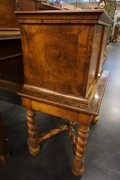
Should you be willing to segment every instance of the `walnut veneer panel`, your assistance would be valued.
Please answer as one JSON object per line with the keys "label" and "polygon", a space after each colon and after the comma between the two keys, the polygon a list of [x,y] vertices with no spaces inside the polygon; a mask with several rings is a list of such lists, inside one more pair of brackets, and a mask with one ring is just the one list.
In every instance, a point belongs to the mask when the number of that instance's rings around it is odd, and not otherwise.
{"label": "walnut veneer panel", "polygon": [[97,68],[99,61],[100,57],[101,43],[103,30],[103,26],[99,25],[96,25],[94,28],[94,34],[93,41],[92,50],[90,64],[89,70],[89,74],[87,88],[87,93],[88,95],[93,85],[96,81],[97,79],[96,75],[98,75]]}
{"label": "walnut veneer panel", "polygon": [[[30,85],[44,88],[71,95],[73,94],[76,96],[81,96],[83,91],[84,71],[85,63],[86,59],[87,47],[89,31],[89,26],[85,27],[86,26],[80,26],[76,25],[72,27],[65,25],[64,26],[58,25],[54,25],[54,33],[52,25],[46,26],[45,24],[41,26],[27,26],[22,27],[22,39],[24,42],[22,45],[24,57],[24,64],[25,76],[26,84]],[[83,35],[86,34],[86,36]]]}
{"label": "walnut veneer panel", "polygon": [[101,47],[102,45],[101,50],[100,59],[99,72],[102,70],[102,66],[105,60],[105,56],[104,58],[106,51],[105,53],[106,49],[107,41],[108,31],[108,27],[104,27],[102,40]]}

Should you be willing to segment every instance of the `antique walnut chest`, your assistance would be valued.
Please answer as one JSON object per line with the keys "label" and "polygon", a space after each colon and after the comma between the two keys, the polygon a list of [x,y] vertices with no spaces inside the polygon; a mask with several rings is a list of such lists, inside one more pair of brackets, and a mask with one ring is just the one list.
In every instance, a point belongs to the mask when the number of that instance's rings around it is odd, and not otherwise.
{"label": "antique walnut chest", "polygon": [[27,115],[29,139],[28,138],[29,150],[32,155],[36,155],[39,151],[39,137],[36,131],[35,117],[35,110],[41,111],[50,114],[61,117],[69,121],[80,122],[80,125],[78,129],[78,136],[75,140],[75,153],[72,170],[74,174],[78,176],[82,174],[84,170],[84,166],[83,163],[85,155],[85,149],[90,125],[93,117],[97,116],[99,111],[100,105],[105,89],[109,73],[105,71],[102,71],[102,66],[104,46],[104,41],[106,28],[112,24],[112,20],[107,16],[103,10],[82,10],[80,11],[57,10],[53,11],[22,11],[16,12],[17,18],[20,24],[22,44],[23,58],[25,82],[22,92],[18,93],[21,95],[23,104],[27,109]]}
{"label": "antique walnut chest", "polygon": [[34,87],[35,90],[39,88],[39,90],[44,92],[46,89],[48,93],[54,94],[56,92],[58,96],[70,96],[74,99],[84,98],[87,99],[90,93],[96,82],[100,68],[101,54],[102,49],[103,37],[105,29],[105,25],[111,25],[111,20],[107,16],[102,10],[88,10],[86,11],[58,11],[24,12],[18,13],[18,19],[20,23],[21,28],[22,44],[22,48],[24,56],[24,68],[25,82],[26,88]]}

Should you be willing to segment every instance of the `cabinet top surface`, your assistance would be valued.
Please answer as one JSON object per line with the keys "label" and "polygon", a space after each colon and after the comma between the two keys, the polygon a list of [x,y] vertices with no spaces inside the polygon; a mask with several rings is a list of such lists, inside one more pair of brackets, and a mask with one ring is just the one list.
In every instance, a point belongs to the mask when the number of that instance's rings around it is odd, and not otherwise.
{"label": "cabinet top surface", "polygon": [[62,9],[64,10],[47,10],[33,11],[18,11],[14,12],[19,14],[20,13],[26,14],[24,13],[31,14],[49,14],[47,13],[52,14],[59,13],[57,14],[66,13],[64,14],[68,13],[66,14],[73,13],[73,14],[80,13],[101,13],[106,12],[104,10],[100,9],[88,9],[74,10],[66,10]]}
{"label": "cabinet top surface", "polygon": [[[85,9],[87,10],[54,10],[36,11],[16,11],[15,14],[17,15],[18,21],[21,23],[28,23],[27,19],[28,20],[36,21],[36,23],[40,23],[39,20],[45,20],[49,21],[50,20],[54,20],[55,23],[58,19],[60,23],[60,21],[64,20],[65,21],[61,23],[66,23],[65,20],[71,20],[71,22],[69,21],[68,23],[78,23],[78,21],[81,22],[81,21],[85,23],[90,23],[94,24],[96,23],[108,25],[110,26],[112,23],[112,21],[110,17],[106,14],[104,10],[93,9],[91,10]],[[23,19],[24,21],[24,22],[22,21]],[[28,22],[31,23],[31,21]],[[44,23],[43,21],[42,23]]]}

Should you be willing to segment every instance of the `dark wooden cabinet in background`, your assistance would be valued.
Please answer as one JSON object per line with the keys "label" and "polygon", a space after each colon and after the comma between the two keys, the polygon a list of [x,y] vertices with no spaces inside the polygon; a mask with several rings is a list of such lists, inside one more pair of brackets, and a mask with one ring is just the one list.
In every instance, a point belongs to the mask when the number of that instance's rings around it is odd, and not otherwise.
{"label": "dark wooden cabinet in background", "polygon": [[15,0],[0,0],[0,29],[3,28],[1,29],[7,28],[8,30],[8,28],[12,29],[15,28],[13,29],[19,28],[19,23],[18,23],[14,13],[15,9]]}
{"label": "dark wooden cabinet in background", "polygon": [[[21,87],[21,83],[22,85],[24,83],[23,66],[22,59],[21,40],[20,34],[19,23],[18,23],[14,13],[15,9],[15,1],[13,0],[0,0],[0,88],[3,88],[8,90],[17,92]],[[5,138],[5,134],[3,128],[2,117],[0,113],[0,159],[4,161],[8,159],[9,158],[9,154],[6,141]]]}
{"label": "dark wooden cabinet in background", "polygon": [[18,23],[15,15],[14,12],[16,8],[16,5],[14,0],[3,0],[5,1],[0,0],[0,43],[0,87],[3,88],[11,89],[11,85],[13,88],[13,83],[15,88],[15,84],[19,86],[19,84],[23,84],[24,80],[23,70],[22,59],[21,39],[20,34],[19,23]]}
{"label": "dark wooden cabinet in background", "polygon": [[[5,84],[9,86],[10,84],[12,85],[13,83],[19,86],[19,84],[23,84],[24,82],[23,67],[22,58],[21,41],[20,35],[19,32],[14,31],[14,35],[15,36],[11,35],[11,32],[7,30],[7,35],[5,31],[0,34],[0,85],[2,88],[2,84]],[[5,33],[5,36],[2,35]],[[9,90],[9,87],[8,88]]]}

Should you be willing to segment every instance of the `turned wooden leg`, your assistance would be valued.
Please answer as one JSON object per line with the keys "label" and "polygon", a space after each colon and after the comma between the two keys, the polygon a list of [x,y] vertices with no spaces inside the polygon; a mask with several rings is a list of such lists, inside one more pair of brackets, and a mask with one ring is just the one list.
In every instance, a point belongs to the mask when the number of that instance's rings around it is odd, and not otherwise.
{"label": "turned wooden leg", "polygon": [[67,121],[68,131],[70,136],[72,147],[73,145],[73,153],[75,153],[76,137],[75,136],[73,125],[77,124],[70,121]]}
{"label": "turned wooden leg", "polygon": [[75,156],[74,157],[72,170],[74,175],[77,176],[81,176],[83,174],[84,170],[84,163],[86,148],[88,136],[89,130],[89,126],[91,123],[91,117],[88,117],[88,122],[86,117],[85,122],[83,118],[83,122],[80,122],[80,125],[78,129],[78,134],[76,142]]}
{"label": "turned wooden leg", "polygon": [[9,158],[9,152],[6,140],[5,135],[4,129],[3,126],[1,114],[0,115],[0,160],[4,161],[4,162],[8,160]]}
{"label": "turned wooden leg", "polygon": [[97,124],[97,123],[99,119],[99,115],[95,115],[97,116],[93,116],[92,122],[93,124]]}
{"label": "turned wooden leg", "polygon": [[38,141],[38,137],[36,125],[35,115],[35,111],[34,111],[31,109],[27,109],[27,120],[28,132],[29,136],[28,141],[29,151],[32,156],[35,156],[39,153],[40,149],[39,143]]}

